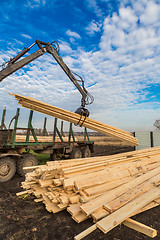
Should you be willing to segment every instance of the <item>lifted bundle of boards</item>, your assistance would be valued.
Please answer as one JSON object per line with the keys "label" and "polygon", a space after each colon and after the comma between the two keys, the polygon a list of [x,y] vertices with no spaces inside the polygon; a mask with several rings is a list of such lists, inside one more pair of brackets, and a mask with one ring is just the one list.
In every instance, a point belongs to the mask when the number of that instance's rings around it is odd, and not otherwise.
{"label": "lifted bundle of boards", "polygon": [[[27,190],[17,194],[20,195],[26,193],[36,195],[35,203],[42,201],[45,205],[46,209],[50,212],[56,213],[65,209],[71,214],[73,219],[79,223],[90,217],[93,218],[94,225],[84,231],[75,237],[76,240],[81,239],[97,228],[106,233],[118,225],[122,223],[129,227],[139,231],[151,237],[155,237],[158,234],[156,230],[131,219],[130,217],[139,213],[160,205],[160,147],[156,147],[154,148],[118,154],[110,156],[92,157],[94,158],[68,160],[49,162],[45,165],[37,166],[34,171],[26,174],[25,180],[22,184],[22,187]],[[27,169],[35,168],[33,166]]]}
{"label": "lifted bundle of boards", "polygon": [[117,128],[111,126],[92,119],[63,109],[53,106],[35,99],[30,97],[26,97],[18,94],[13,94],[11,93],[9,94],[15,96],[15,99],[19,101],[18,103],[22,106],[31,110],[35,111],[66,121],[73,123],[80,126],[83,126],[89,129],[111,136],[116,137],[116,138],[124,141],[134,146],[138,145],[138,140],[130,133]]}

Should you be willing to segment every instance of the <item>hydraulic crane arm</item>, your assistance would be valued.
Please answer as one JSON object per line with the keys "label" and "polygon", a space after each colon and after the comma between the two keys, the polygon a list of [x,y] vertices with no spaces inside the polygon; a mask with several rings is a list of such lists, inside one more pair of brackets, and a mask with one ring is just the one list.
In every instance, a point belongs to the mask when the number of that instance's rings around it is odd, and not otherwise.
{"label": "hydraulic crane arm", "polygon": [[45,47],[43,52],[41,49],[40,49],[32,54],[17,62],[16,61],[26,53],[30,50],[30,47],[23,50],[23,51],[14,58],[10,60],[5,68],[0,71],[0,81],[2,81],[2,80],[18,70],[29,63],[36,59],[42,55],[46,52],[46,51]]}
{"label": "hydraulic crane arm", "polygon": [[[83,115],[83,110],[86,110],[84,105],[90,104],[93,102],[93,98],[84,87],[84,82],[82,78],[76,74],[80,79],[76,79],[72,72],[64,62],[62,58],[59,56],[55,42],[51,43],[41,42],[43,41],[36,40],[36,42],[29,47],[26,48],[22,51],[15,57],[11,59],[7,62],[7,66],[0,71],[0,81],[1,81],[8,76],[15,72],[19,69],[46,53],[47,52],[51,54],[67,75],[82,95],[81,106],[82,112],[78,112]],[[37,44],[39,48],[39,50],[20,60],[19,59],[31,49],[35,44]],[[82,86],[78,84],[78,80],[82,82]],[[84,116],[85,114],[85,112],[84,111]],[[88,113],[86,113],[86,114],[90,114]],[[90,102],[89,100],[90,97]]]}

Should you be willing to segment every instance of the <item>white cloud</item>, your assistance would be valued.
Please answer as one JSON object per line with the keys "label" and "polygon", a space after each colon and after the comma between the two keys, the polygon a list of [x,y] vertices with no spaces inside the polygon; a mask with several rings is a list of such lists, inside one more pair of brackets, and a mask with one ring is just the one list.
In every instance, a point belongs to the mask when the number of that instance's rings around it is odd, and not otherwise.
{"label": "white cloud", "polygon": [[23,37],[28,39],[32,39],[32,37],[26,34],[21,34],[22,37],[23,35]]}
{"label": "white cloud", "polygon": [[[103,32],[99,46],[101,50],[89,54],[85,54],[85,60],[83,68],[87,71],[88,68],[89,75],[87,78],[94,78],[99,83],[92,87],[93,94],[95,97],[95,110],[99,109],[99,115],[95,113],[96,118],[98,115],[102,121],[108,121],[108,112],[113,120],[113,114],[116,110],[120,115],[119,119],[126,118],[128,124],[127,128],[129,129],[129,125],[136,127],[139,123],[139,128],[148,128],[152,129],[152,122],[154,119],[152,112],[156,112],[156,102],[149,104],[152,109],[148,109],[148,103],[145,101],[150,101],[148,95],[150,92],[146,90],[147,86],[151,86],[157,83],[160,84],[158,63],[160,62],[160,58],[157,53],[159,52],[160,46],[160,37],[159,33],[154,26],[146,25],[148,26],[140,25],[138,23],[138,14],[141,18],[147,11],[143,4],[142,4],[141,10],[137,12],[138,11],[130,7],[124,8],[123,4],[119,11],[119,16],[115,13],[112,17],[108,17],[104,20],[103,27]],[[141,112],[141,108],[143,113],[151,114],[151,117],[146,121],[148,121],[147,125],[143,124],[145,121],[142,113],[140,114],[141,123],[137,121],[133,121],[133,116],[134,112],[136,118],[138,111]],[[135,109],[140,100],[141,103],[139,111]],[[129,107],[132,106],[132,115],[130,115]],[[83,58],[80,63],[83,65]],[[122,120],[119,125],[123,125]],[[117,119],[114,124],[117,125]],[[92,109],[92,110],[94,114],[94,109]]]}
{"label": "white cloud", "polygon": [[122,7],[121,9],[120,7],[119,14],[121,18],[122,19],[127,22],[132,23],[134,23],[138,20],[137,17],[132,9],[129,7],[126,8]]}
{"label": "white cloud", "polygon": [[154,1],[148,1],[147,5],[143,13],[140,18],[141,22],[145,24],[153,24],[157,22],[160,18],[160,5],[155,3]]}
{"label": "white cloud", "polygon": [[79,34],[70,30],[67,30],[66,33],[68,36],[79,39],[81,38]]}
{"label": "white cloud", "polygon": [[99,23],[94,20],[93,21],[89,23],[89,24],[85,29],[87,34],[91,35],[91,36],[95,34],[96,32],[100,32],[101,30],[101,26],[103,25]]}
{"label": "white cloud", "polygon": [[71,49],[70,44],[64,41],[59,41],[60,51],[61,52],[67,54],[73,53],[72,52],[72,47]]}
{"label": "white cloud", "polygon": [[37,8],[43,6],[47,5],[46,4],[46,0],[28,0],[24,6],[26,7],[33,8]]}
{"label": "white cloud", "polygon": [[102,17],[103,14],[101,9],[98,5],[96,0],[87,0],[86,3],[87,3],[87,7],[95,12],[95,13],[98,17]]}

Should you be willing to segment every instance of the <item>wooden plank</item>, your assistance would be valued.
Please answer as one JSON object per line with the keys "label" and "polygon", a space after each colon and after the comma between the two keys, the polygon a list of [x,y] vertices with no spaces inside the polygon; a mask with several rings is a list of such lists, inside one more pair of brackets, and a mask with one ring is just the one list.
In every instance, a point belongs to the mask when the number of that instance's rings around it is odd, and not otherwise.
{"label": "wooden plank", "polygon": [[[64,120],[77,124],[79,121],[80,116],[78,114],[67,111],[39,101],[35,99],[15,94],[16,95],[12,94],[10,95],[14,95],[17,100],[19,100],[19,104],[27,108],[38,111],[42,113],[47,114],[51,116],[57,117],[63,120]],[[131,134],[119,129],[110,126],[106,124],[103,124],[97,121],[88,118],[87,117],[82,125],[93,130],[107,134],[114,136],[118,138],[126,141],[132,143],[130,144],[136,145],[138,144],[136,139]],[[82,117],[82,122],[84,119],[84,117]]]}
{"label": "wooden plank", "polygon": [[159,196],[160,196],[160,185],[159,187],[155,187],[149,191],[141,195],[135,199],[131,201],[116,211],[112,213],[108,216],[104,218],[96,223],[97,227],[103,231],[105,233],[106,233],[112,229],[117,226],[132,215],[132,214],[140,209],[148,203],[150,202]]}
{"label": "wooden plank", "polygon": [[39,180],[39,183],[41,187],[45,187],[50,186],[53,182],[53,180],[51,179],[47,179],[49,180]]}
{"label": "wooden plank", "polygon": [[119,179],[120,180],[122,178],[130,176],[130,174],[128,170],[124,170],[119,172],[112,171],[111,173],[106,171],[106,174],[104,175],[97,176],[92,178],[83,180],[79,180],[75,181],[75,186],[77,190],[80,190],[91,186],[98,185],[99,185],[105,182],[111,182]]}
{"label": "wooden plank", "polygon": [[80,202],[83,204],[88,202],[92,200],[92,199],[96,199],[97,197],[102,195],[104,193],[99,193],[101,194],[90,196],[92,197],[85,196],[85,195],[80,197]]}
{"label": "wooden plank", "polygon": [[136,186],[142,182],[146,181],[149,177],[150,178],[156,174],[158,174],[160,171],[160,167],[159,167],[155,169],[142,175],[143,176],[138,177],[135,179],[131,180],[131,181],[126,183],[121,186],[117,187],[117,188],[107,192],[104,194],[92,200],[88,203],[86,203],[80,206],[81,210],[85,212],[88,216],[89,215],[96,210],[102,206],[106,203],[110,201],[115,198],[118,194],[122,194],[126,192],[127,190],[131,189]]}
{"label": "wooden plank", "polygon": [[132,216],[136,215],[140,213],[148,210],[158,206],[160,205],[160,198],[158,198],[154,200],[143,207],[137,212],[135,212]]}
{"label": "wooden plank", "polygon": [[[129,218],[127,220],[123,221],[123,224],[126,226],[131,228],[148,236],[154,238],[156,235],[157,237],[157,231],[154,229],[138,222],[133,220]],[[82,239],[97,229],[97,225],[95,224],[83,231],[79,234],[74,237],[74,240],[80,240]]]}
{"label": "wooden plank", "polygon": [[62,210],[66,209],[68,206],[68,204],[59,204],[56,206]]}
{"label": "wooden plank", "polygon": [[93,221],[94,223],[103,218],[109,215],[110,213],[104,209],[102,208],[104,207],[102,207],[98,209],[91,214],[91,215],[93,219]]}
{"label": "wooden plank", "polygon": [[53,183],[57,186],[61,186],[63,183],[63,178],[59,179],[61,178],[57,179],[53,179]]}
{"label": "wooden plank", "polygon": [[[120,172],[127,169],[128,172],[130,176],[131,176],[137,173],[144,172],[153,168],[160,166],[160,155],[156,156],[144,157],[144,158],[140,160],[134,161],[128,163],[128,162],[123,163],[112,166],[108,166],[108,167],[103,163],[102,163],[97,166],[102,165],[103,170],[99,170],[92,165],[89,166],[88,169],[93,171],[88,173],[82,175],[84,176],[81,177],[79,172],[78,176],[73,177],[73,181],[75,181],[78,185],[78,180],[82,185],[86,180],[88,183],[88,180],[91,181],[91,177],[92,178],[96,179],[96,176],[98,179],[101,175],[105,176],[104,175],[110,176],[108,175],[112,173],[111,172],[114,174],[116,172]],[[66,182],[71,180],[63,180],[66,181]],[[87,183],[88,185],[88,186],[92,184]],[[93,166],[94,169],[92,169],[92,166]],[[98,180],[97,183],[98,185]],[[87,179],[88,177],[89,179]],[[72,171],[72,168],[71,169]]]}
{"label": "wooden plank", "polygon": [[[129,143],[134,146],[134,145],[138,145],[137,141],[133,139],[133,137],[132,136],[128,136],[123,134],[119,132],[114,130],[114,131],[108,128],[108,129],[103,128],[105,127],[94,126],[96,125],[89,122],[88,124],[86,119],[85,122],[84,121],[83,126],[98,132],[100,132],[104,134],[109,135],[113,137],[115,137],[128,143]],[[61,117],[63,116],[54,112],[53,114],[52,111],[46,110],[41,109],[43,108],[37,107],[33,107],[33,105],[23,104],[23,107],[25,107],[31,110],[40,112],[41,113],[58,118],[63,120],[77,124],[78,124],[78,121],[71,118],[69,118],[65,116]]]}
{"label": "wooden plank", "polygon": [[[71,167],[68,169],[62,169],[65,174],[65,178],[66,177],[70,179],[65,179],[63,183],[64,187],[73,186],[74,186],[74,181],[78,180],[87,179],[87,178],[99,176],[100,174],[104,175],[107,171],[114,171],[118,172],[125,169],[129,169],[129,170],[131,174],[129,175],[133,175],[137,172],[140,172],[142,169],[142,172],[148,170],[157,166],[160,165],[160,153],[159,155],[147,156],[140,159],[139,159],[138,155],[136,159],[128,158],[128,160],[123,162],[118,162],[116,158],[115,159],[114,164],[108,164],[108,162],[102,161],[103,160],[93,163],[81,165],[76,167]],[[73,177],[72,174],[73,171],[75,171],[75,175]],[[66,176],[66,171],[68,171],[69,175],[67,174]],[[153,163],[154,164],[156,165],[154,167]]]}
{"label": "wooden plank", "polygon": [[24,167],[23,166],[23,170],[28,170],[35,169],[41,167],[40,165],[34,165],[36,166]]}
{"label": "wooden plank", "polygon": [[136,197],[152,188],[154,186],[158,183],[160,182],[160,175],[158,172],[158,174],[142,183],[137,185],[137,186],[131,189],[130,189],[123,194],[119,195],[117,194],[116,198],[109,202],[104,205],[104,207],[107,211],[112,212],[119,208]]}
{"label": "wooden plank", "polygon": [[136,221],[130,218],[126,219],[128,220],[123,221],[123,225],[127,226],[128,227],[144,234],[152,238],[153,238],[157,236],[157,230],[154,229],[150,227]]}
{"label": "wooden plank", "polygon": [[119,186],[120,186],[125,183],[132,179],[132,178],[130,175],[129,177],[123,178],[119,181],[119,179],[112,182],[103,183],[103,184],[97,186],[93,186],[89,188],[87,188],[83,190],[85,194],[86,193],[89,196],[95,195],[108,191],[112,189],[114,189]]}
{"label": "wooden plank", "polygon": [[[152,153],[152,157],[156,157],[155,153],[156,154],[160,153],[160,148],[156,147],[156,148],[149,149],[146,151],[139,150],[135,152],[124,153],[122,154],[117,154],[113,156],[109,156],[97,157],[86,159],[66,160],[62,160],[62,162],[58,161],[52,162],[50,163],[54,166],[49,166],[51,167],[51,171],[55,166],[57,170],[58,169],[63,167],[64,169],[64,164],[69,166],[69,170],[72,163],[73,164],[75,165],[78,164],[85,164],[88,162],[93,162],[91,161],[97,162],[97,160],[101,161],[101,164],[103,160],[108,162],[108,167],[112,165],[118,165],[119,163],[123,163],[123,159],[124,159],[124,163],[128,161],[129,162],[135,159],[140,158],[139,161],[142,157],[142,160],[146,155],[146,157],[151,155]],[[36,170],[36,173],[40,173],[38,172],[45,171],[43,172],[49,171],[48,167],[44,165],[42,166],[37,166],[39,169]]]}
{"label": "wooden plank", "polygon": [[[96,169],[92,170],[92,172],[89,171],[88,173],[86,172],[85,174],[81,174],[81,172],[75,176],[74,177],[70,177],[66,179],[64,179],[63,183],[63,187],[66,188],[76,186],[78,190],[79,190],[84,187],[82,186],[85,185],[85,187],[89,188],[90,186],[102,184],[107,181],[108,181],[109,176],[115,173],[115,172],[120,172],[120,171],[125,169],[125,172],[127,168],[128,169],[127,165],[123,166],[118,165],[120,166],[105,167],[103,164],[102,169],[103,170],[98,170]],[[94,182],[96,182],[95,178],[99,178],[99,184],[97,180],[97,184],[92,184],[88,182],[89,179],[89,182],[92,178]],[[131,175],[129,171],[127,170],[127,176],[129,176]],[[121,173],[119,175],[123,175],[124,178],[126,176]],[[100,181],[100,177],[102,177],[101,179]],[[117,174],[118,177],[118,173]],[[103,178],[105,179],[102,179]]]}
{"label": "wooden plank", "polygon": [[[67,116],[68,112],[67,110],[63,110],[57,107],[55,107],[51,105],[45,103],[41,101],[34,99],[30,97],[27,97],[27,98],[23,96],[19,95],[11,94],[9,95],[14,95],[15,97],[18,96],[22,99],[22,98],[26,100],[33,102],[31,103],[35,102],[40,106],[44,106],[45,104],[45,108],[50,109],[52,108],[54,110],[58,110],[56,111],[63,113],[61,114],[66,114]],[[104,128],[105,126],[107,125],[102,123],[101,123]],[[113,127],[113,129],[117,130],[116,129],[118,128]],[[73,116],[74,116],[78,115],[74,113]],[[121,130],[122,132],[126,133],[125,131]],[[82,123],[84,119],[85,118],[82,118]],[[98,123],[96,122],[98,121],[94,120],[95,123]],[[130,134],[132,137],[132,134],[131,133],[127,133]],[[79,118],[78,119],[79,121]]]}
{"label": "wooden plank", "polygon": [[81,195],[77,195],[75,196],[71,196],[70,195],[69,200],[71,204],[79,202],[80,196]]}
{"label": "wooden plank", "polygon": [[[92,213],[91,215],[93,219],[94,224],[95,223],[101,219],[109,215],[110,213],[101,207],[102,208],[100,208]],[[133,214],[134,215],[135,215],[148,210],[155,207],[160,205],[160,198],[158,198],[154,200],[148,204],[144,207],[139,210],[138,212]],[[80,211],[80,207],[76,208],[75,212],[76,214]],[[73,213],[74,215],[74,212]]]}
{"label": "wooden plank", "polygon": [[[32,101],[32,104],[26,103],[28,102],[19,101],[19,102],[22,106],[33,110],[38,111],[45,114],[59,118],[63,120],[68,121],[73,123],[78,124],[79,120],[79,116],[78,114],[76,118],[73,117],[73,113],[69,114],[68,115],[69,111],[66,115],[64,112],[60,112],[60,109],[57,110],[59,111],[55,111],[55,109],[51,111],[51,108],[47,109],[40,106],[37,107],[37,104],[34,104]],[[99,126],[102,124],[96,121],[91,123],[95,126],[89,127],[93,130],[98,129],[101,127],[103,132],[105,132],[105,128],[111,132],[111,135],[113,132],[116,136],[119,135],[120,135],[120,130],[119,132],[117,131],[118,129],[115,130],[112,126],[112,129],[111,126]],[[124,134],[121,130],[121,134],[125,135],[125,138],[134,138],[128,132],[126,135],[126,131]],[[90,126],[90,123],[87,124],[87,118],[85,121],[85,124],[82,125],[86,127]],[[84,118],[82,116],[82,122]],[[81,124],[80,122],[79,124]],[[93,128],[95,129],[92,129]]]}
{"label": "wooden plank", "polygon": [[[26,180],[23,184],[23,186],[30,186],[31,190],[37,193],[39,197],[43,196],[43,201],[46,205],[46,210],[51,211],[58,212],[66,208],[71,214],[73,219],[79,223],[91,216],[95,222],[96,222],[103,218],[104,219],[112,215],[111,211],[117,212],[122,208],[143,195],[151,188],[155,189],[154,184],[158,184],[160,179],[159,173],[160,171],[160,159],[160,148],[153,149],[143,151],[136,153],[135,152],[120,154],[113,156],[102,157],[91,159],[80,159],[72,160],[68,162],[64,160],[62,162],[56,161],[50,165],[37,168],[33,174],[27,175]],[[146,204],[143,202],[143,207],[133,212],[130,216],[159,205],[158,200],[150,202]],[[72,179],[73,183],[78,182],[80,191],[78,191],[74,186],[69,186],[71,189],[64,189],[64,186],[60,186],[63,181],[68,181]],[[120,187],[118,181],[111,182],[112,176],[118,176],[124,172],[122,171],[128,171],[129,177],[125,177],[126,182],[122,177],[122,183],[120,180]],[[93,185],[88,188],[87,181],[93,183],[96,178],[100,178],[95,182],[100,185]],[[108,183],[100,183],[104,177],[105,173],[108,178]],[[62,179],[62,172],[66,170],[66,175]],[[70,205],[69,200],[72,202],[78,201],[78,203]],[[102,170],[97,170],[97,166],[102,167]],[[108,212],[102,206],[107,206]],[[83,201],[89,201],[83,205]],[[87,195],[87,190],[91,190],[90,191]],[[40,184],[47,187],[41,187]],[[141,177],[137,175],[141,173]],[[98,187],[102,189],[98,191]],[[139,203],[135,204],[139,207]],[[80,186],[85,185],[85,188]],[[149,169],[157,168],[153,170]],[[57,184],[56,188],[54,184]],[[83,210],[87,210],[87,213]],[[144,174],[147,170],[148,172]],[[48,186],[46,185],[52,183]],[[91,193],[92,187],[93,191]]]}
{"label": "wooden plank", "polygon": [[69,198],[66,196],[61,196],[59,197],[60,203],[65,204],[69,204]]}
{"label": "wooden plank", "polygon": [[35,202],[39,202],[43,201],[43,198],[37,198],[39,199],[34,199]]}
{"label": "wooden plank", "polygon": [[[104,160],[108,160],[110,162],[111,159],[112,161],[116,159],[116,162],[121,161],[124,157],[126,161],[127,160],[131,159],[134,157],[143,157],[155,154],[159,154],[160,152],[160,147],[158,146],[159,147],[147,148],[149,149],[144,149],[128,152],[122,153],[106,156],[92,157],[88,158],[72,159],[63,160],[57,161],[59,160],[54,161],[50,161],[46,163],[49,166],[57,166],[64,167],[68,165],[69,168],[75,165],[80,165],[88,163],[101,161],[104,159]],[[47,165],[42,165],[43,167]]]}
{"label": "wooden plank", "polygon": [[42,194],[47,192],[47,190],[43,188],[42,189],[40,188],[36,190],[32,193],[38,198],[39,196],[40,198]]}
{"label": "wooden plank", "polygon": [[32,190],[27,190],[23,191],[16,193],[16,196],[20,196],[25,194],[32,193]]}
{"label": "wooden plank", "polygon": [[[94,222],[96,222],[103,218],[104,218],[104,217],[109,215],[109,212],[102,207],[98,209],[91,214],[92,217]],[[140,213],[148,210],[158,206],[160,205],[160,198],[156,199],[151,202],[139,210],[137,211],[139,212],[134,213],[132,216],[136,215]]]}
{"label": "wooden plank", "polygon": [[47,211],[51,212],[56,213],[62,210],[61,208],[60,208],[55,204],[44,194],[42,194],[42,196],[44,200],[44,201]]}
{"label": "wooden plank", "polygon": [[96,230],[97,228],[96,224],[93,225],[82,232],[74,237],[74,240],[80,240],[88,235],[92,232]]}
{"label": "wooden plank", "polygon": [[73,219],[78,223],[82,223],[81,222],[86,220],[88,217],[85,213],[79,212],[81,213],[76,214],[78,215],[73,215],[72,218]]}
{"label": "wooden plank", "polygon": [[[116,159],[113,161],[107,162],[109,161],[105,161],[105,159],[97,162],[86,164],[80,166],[76,166],[63,169],[62,167],[62,169],[63,175],[68,178],[68,177],[72,177],[76,176],[80,174],[93,173],[93,171],[98,171],[103,170],[109,167],[115,167],[116,164],[118,167],[124,164],[131,164],[133,165],[137,163],[138,164],[143,163],[143,167],[145,167],[145,163],[147,164],[151,163],[151,168],[153,163],[160,164],[160,154],[156,154],[158,155],[143,156],[140,158],[139,156],[132,158],[133,157],[128,157],[128,158],[126,161],[125,159],[118,162],[118,160],[116,163]],[[141,167],[142,169],[142,166]]]}
{"label": "wooden plank", "polygon": [[81,203],[75,203],[77,204],[72,204],[71,206],[67,208],[67,211],[72,215],[77,215],[80,211],[80,206],[79,208],[80,204]]}
{"label": "wooden plank", "polygon": [[[49,110],[51,109],[55,111],[55,112],[59,112],[64,115],[67,115],[68,117],[68,112],[67,110],[63,110],[59,108],[53,106],[37,100],[30,97],[25,97],[20,95],[10,94],[11,95],[16,96],[14,97],[18,100],[19,98],[20,102],[25,102],[26,102],[34,104],[36,103],[36,107],[37,106],[45,107],[45,109],[49,109]],[[78,115],[74,113],[73,114],[72,112],[72,116],[75,117]],[[100,124],[104,127],[107,125],[102,123]],[[111,127],[115,130],[117,130],[117,128],[113,127]],[[96,124],[98,122],[94,120],[93,120]],[[121,131],[126,134],[126,132],[122,130]],[[134,136],[130,133],[127,133],[132,136]],[[84,118],[83,116],[82,121],[83,123]],[[78,117],[78,122],[79,120],[79,115]],[[23,98],[23,101],[22,100]]]}
{"label": "wooden plank", "polygon": [[[53,137],[51,136],[37,136],[38,143],[39,142],[53,142]],[[15,141],[18,142],[26,142],[26,135],[16,135],[16,137]],[[35,142],[35,140],[33,136],[29,136],[29,142]],[[61,141],[59,137],[56,137],[55,142],[61,142]],[[63,141],[66,142],[68,142],[68,137],[63,137]],[[75,140],[78,141],[77,137]]]}

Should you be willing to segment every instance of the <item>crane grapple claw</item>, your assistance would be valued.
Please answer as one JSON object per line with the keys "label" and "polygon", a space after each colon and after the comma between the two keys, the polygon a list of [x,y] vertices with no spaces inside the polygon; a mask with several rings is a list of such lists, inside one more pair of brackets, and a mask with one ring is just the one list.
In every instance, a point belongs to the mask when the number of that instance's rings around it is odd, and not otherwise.
{"label": "crane grapple claw", "polygon": [[80,115],[85,117],[89,117],[90,113],[91,112],[87,111],[89,110],[83,107],[80,107],[74,112]]}

